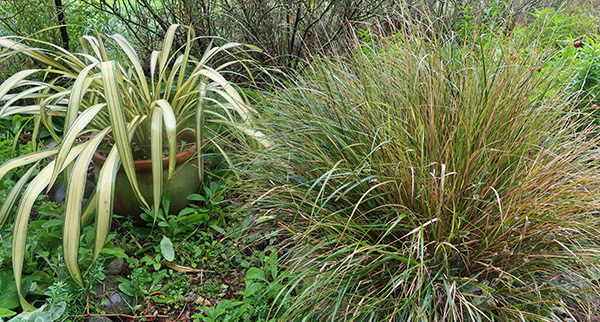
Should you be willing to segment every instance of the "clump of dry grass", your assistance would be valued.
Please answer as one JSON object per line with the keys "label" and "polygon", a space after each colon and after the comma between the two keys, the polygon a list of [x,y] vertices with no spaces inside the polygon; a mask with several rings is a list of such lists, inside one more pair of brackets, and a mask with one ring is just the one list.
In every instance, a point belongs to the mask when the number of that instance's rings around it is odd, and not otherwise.
{"label": "clump of dry grass", "polygon": [[[281,143],[267,154],[257,155],[248,189],[257,199],[251,203],[261,220],[268,220],[289,240],[289,248],[281,263],[288,273],[281,275],[278,301],[290,304],[285,316],[289,321],[561,321],[565,318],[594,320],[599,308],[589,304],[598,299],[598,209],[600,176],[596,143],[569,116],[569,96],[554,79],[559,73],[548,68],[538,72],[541,54],[534,52],[535,45],[516,36],[508,40],[476,34],[463,43],[438,40],[413,31],[363,47],[352,58],[331,60],[319,59],[289,88],[264,97],[272,140]],[[513,52],[521,53],[518,62],[510,57]]]}

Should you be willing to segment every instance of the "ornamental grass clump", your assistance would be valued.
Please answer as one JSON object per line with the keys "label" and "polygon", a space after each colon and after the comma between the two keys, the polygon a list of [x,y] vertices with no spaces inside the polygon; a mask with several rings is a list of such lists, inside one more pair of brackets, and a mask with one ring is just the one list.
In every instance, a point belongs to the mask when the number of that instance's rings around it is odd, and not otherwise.
{"label": "ornamental grass clump", "polygon": [[[597,144],[570,115],[569,96],[554,79],[555,72],[546,67],[538,73],[542,55],[535,52],[536,44],[522,42],[518,35],[505,39],[476,35],[461,43],[428,38],[419,32],[405,32],[393,39],[384,39],[362,47],[352,58],[316,59],[291,87],[263,96],[271,140],[280,144],[255,158],[249,186],[255,198],[251,205],[263,230],[278,232],[285,243],[281,264],[287,273],[272,285],[280,288],[275,303],[286,303],[285,321],[530,321],[597,320],[599,243],[598,216],[600,173],[598,167]],[[509,59],[513,53],[519,53],[519,62]],[[285,307],[273,305],[273,312]]]}

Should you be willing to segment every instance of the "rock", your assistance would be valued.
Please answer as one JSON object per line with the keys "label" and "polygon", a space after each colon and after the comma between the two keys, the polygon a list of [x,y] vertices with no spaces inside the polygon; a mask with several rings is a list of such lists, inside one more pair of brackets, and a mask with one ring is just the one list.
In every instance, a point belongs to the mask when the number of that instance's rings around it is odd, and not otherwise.
{"label": "rock", "polygon": [[129,315],[133,314],[133,309],[132,298],[120,292],[115,291],[104,294],[101,298],[100,309],[108,314],[125,314]]}
{"label": "rock", "polygon": [[94,181],[88,180],[86,180],[85,188],[84,193],[84,198],[88,199],[92,194],[95,189],[96,185]]}
{"label": "rock", "polygon": [[111,275],[106,275],[105,281],[96,288],[96,294],[98,294],[100,298],[99,304],[99,308],[107,314],[126,314],[131,315],[133,312],[133,298],[119,291],[118,287],[119,283],[116,279],[119,276]]}
{"label": "rock", "polygon": [[66,193],[66,189],[64,181],[59,181],[61,182],[58,182],[51,196],[52,201],[59,203],[63,202],[65,201]]}
{"label": "rock", "polygon": [[106,275],[119,275],[122,271],[124,263],[124,259],[122,258],[116,258],[112,261],[111,261],[107,268]]}
{"label": "rock", "polygon": [[112,322],[112,320],[110,318],[106,317],[97,317],[93,316],[95,317],[90,317],[86,320],[89,322]]}
{"label": "rock", "polygon": [[[51,190],[50,199],[55,202],[60,203],[65,201],[66,195],[66,189],[64,181],[61,180],[55,184],[55,185]],[[84,193],[84,199],[82,203],[83,207],[91,195],[95,188],[95,183],[90,180],[86,180],[86,183]]]}

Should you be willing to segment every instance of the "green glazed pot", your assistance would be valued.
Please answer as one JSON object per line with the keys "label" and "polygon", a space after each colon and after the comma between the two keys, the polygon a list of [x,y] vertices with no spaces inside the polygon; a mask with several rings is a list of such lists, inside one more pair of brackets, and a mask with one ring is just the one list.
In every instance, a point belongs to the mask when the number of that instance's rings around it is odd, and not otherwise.
{"label": "green glazed pot", "polygon": [[[195,146],[176,155],[176,167],[171,180],[168,180],[168,167],[169,157],[164,157],[162,161],[165,169],[163,178],[164,186],[170,193],[170,202],[169,213],[176,214],[183,209],[188,206],[190,202],[187,198],[190,194],[197,193],[200,187],[196,158],[196,147]],[[118,172],[116,178],[113,210],[115,214],[137,216],[143,212],[140,204],[131,188],[124,170],[121,168]],[[149,205],[153,205],[153,193],[151,160],[136,160],[134,163],[138,184],[141,192]],[[95,175],[97,179],[100,168],[107,158],[97,152],[93,158]]]}

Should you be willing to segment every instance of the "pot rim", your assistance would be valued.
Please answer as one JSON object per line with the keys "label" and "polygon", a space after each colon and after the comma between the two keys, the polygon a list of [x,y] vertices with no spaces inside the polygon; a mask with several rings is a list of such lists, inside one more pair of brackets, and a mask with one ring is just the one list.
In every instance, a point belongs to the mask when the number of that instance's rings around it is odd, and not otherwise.
{"label": "pot rim", "polygon": [[[195,142],[190,148],[181,152],[176,155],[176,164],[179,164],[188,160],[194,156],[197,151]],[[134,166],[136,170],[152,169],[152,159],[147,159],[145,160],[134,160]],[[98,152],[95,152],[92,159],[95,164],[101,166],[106,162],[107,157],[103,155]],[[168,167],[170,157],[167,156],[162,158],[163,167]]]}

